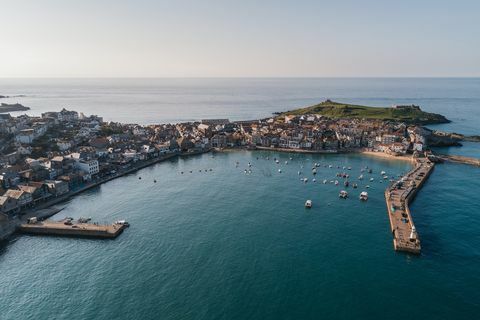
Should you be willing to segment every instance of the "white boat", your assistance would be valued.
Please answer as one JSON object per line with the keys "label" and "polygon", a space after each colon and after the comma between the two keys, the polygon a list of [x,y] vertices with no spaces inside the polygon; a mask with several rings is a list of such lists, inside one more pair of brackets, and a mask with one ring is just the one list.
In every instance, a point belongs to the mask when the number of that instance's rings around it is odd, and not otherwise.
{"label": "white boat", "polygon": [[348,197],[348,192],[344,190],[342,190],[341,192],[340,190],[339,197],[345,199]]}
{"label": "white boat", "polygon": [[301,175],[301,173],[302,172],[298,171],[298,175]]}
{"label": "white boat", "polygon": [[329,168],[332,168],[334,166],[330,165],[329,164]]}
{"label": "white boat", "polygon": [[285,161],[285,165],[289,164],[288,163],[288,161]]}
{"label": "white boat", "polygon": [[130,226],[128,222],[124,220],[118,220],[117,222],[116,220],[114,224],[123,226],[128,227]]}
{"label": "white boat", "polygon": [[368,193],[365,191],[364,191],[360,193],[359,199],[363,201],[367,201],[368,199]]}
{"label": "white boat", "polygon": [[363,178],[363,174],[362,174],[357,178],[360,180],[364,179]]}
{"label": "white boat", "polygon": [[312,170],[312,172],[315,176],[317,172],[315,168]]}
{"label": "white boat", "polygon": [[370,181],[374,181],[374,178],[370,178]]}
{"label": "white boat", "polygon": [[278,159],[275,161],[278,165],[279,164],[279,160]]}
{"label": "white boat", "polygon": [[313,177],[312,182],[316,182],[316,179],[314,178]]}
{"label": "white boat", "polygon": [[339,184],[338,180],[335,180],[335,185],[338,185]]}
{"label": "white boat", "polygon": [[305,177],[303,180],[306,184],[308,182],[308,178]]}
{"label": "white boat", "polygon": [[380,175],[384,176],[386,173],[385,171],[381,171]]}
{"label": "white boat", "polygon": [[282,173],[282,170],[280,169],[277,170],[279,171],[277,172]]}
{"label": "white boat", "polygon": [[312,200],[307,200],[305,203],[305,207],[308,208],[312,208]]}
{"label": "white boat", "polygon": [[324,181],[323,179],[323,184],[326,184],[327,182],[326,178]]}
{"label": "white boat", "polygon": [[384,179],[388,179],[388,176],[384,175],[383,178]]}
{"label": "white boat", "polygon": [[370,186],[368,185],[364,186],[367,188],[370,188]]}

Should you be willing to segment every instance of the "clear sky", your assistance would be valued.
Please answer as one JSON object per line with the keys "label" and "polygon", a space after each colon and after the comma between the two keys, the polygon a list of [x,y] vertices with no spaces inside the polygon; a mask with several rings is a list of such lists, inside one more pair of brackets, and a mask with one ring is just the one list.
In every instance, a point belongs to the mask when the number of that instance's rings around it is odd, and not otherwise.
{"label": "clear sky", "polygon": [[169,1],[125,0],[0,0],[0,77],[263,77],[388,76],[480,76],[480,1],[454,0],[391,0],[324,1],[290,0],[237,0],[173,0]]}

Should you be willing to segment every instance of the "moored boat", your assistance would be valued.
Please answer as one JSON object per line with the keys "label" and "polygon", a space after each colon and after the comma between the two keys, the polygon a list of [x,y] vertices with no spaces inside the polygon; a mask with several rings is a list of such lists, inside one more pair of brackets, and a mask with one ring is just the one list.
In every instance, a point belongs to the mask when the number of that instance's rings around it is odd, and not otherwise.
{"label": "moored boat", "polygon": [[363,201],[367,201],[368,199],[368,193],[365,191],[364,191],[360,193],[359,199]]}
{"label": "moored boat", "polygon": [[313,200],[307,200],[305,203],[305,207],[308,208],[312,208],[312,204],[313,206],[312,201]]}
{"label": "moored boat", "polygon": [[339,196],[340,198],[345,199],[348,197],[348,192],[344,190],[342,190],[341,192],[340,190]]}

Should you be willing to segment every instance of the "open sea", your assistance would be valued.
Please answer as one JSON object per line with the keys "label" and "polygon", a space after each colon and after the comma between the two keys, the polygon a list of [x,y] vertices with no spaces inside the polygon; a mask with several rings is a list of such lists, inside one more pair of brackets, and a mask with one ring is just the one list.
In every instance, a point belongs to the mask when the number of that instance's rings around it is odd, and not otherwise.
{"label": "open sea", "polygon": [[[87,216],[101,223],[125,218],[132,225],[116,240],[75,239],[56,237],[20,236],[0,245],[0,319],[230,319],[476,319],[480,313],[480,205],[477,194],[480,189],[480,168],[457,164],[442,164],[437,166],[411,207],[415,223],[422,241],[422,255],[415,256],[394,252],[383,193],[386,183],[379,180],[381,170],[394,177],[409,170],[410,162],[357,155],[308,155],[254,151],[235,151],[168,160],[105,184],[70,199],[54,218]],[[431,127],[467,134],[480,134],[480,79],[368,79],[0,79],[0,95],[27,95],[0,100],[7,103],[18,102],[30,107],[29,115],[65,108],[101,115],[106,120],[145,124],[194,120],[205,118],[251,119],[270,116],[272,112],[310,105],[325,99],[380,106],[404,103],[420,105],[424,110],[443,114],[454,122]],[[320,181],[336,179],[335,174],[345,166],[353,168],[348,172],[355,181],[363,167],[368,166],[374,171],[359,182],[359,189],[349,188],[350,198],[341,201],[337,196],[342,187]],[[480,157],[480,143],[466,143],[463,147],[443,148],[441,152]],[[358,196],[368,185],[369,201],[360,203]],[[321,164],[314,183],[310,169],[315,161]],[[310,211],[303,207],[306,199],[314,200]],[[252,174],[244,174],[248,162],[252,163]],[[299,180],[304,177],[310,178],[306,184]]]}

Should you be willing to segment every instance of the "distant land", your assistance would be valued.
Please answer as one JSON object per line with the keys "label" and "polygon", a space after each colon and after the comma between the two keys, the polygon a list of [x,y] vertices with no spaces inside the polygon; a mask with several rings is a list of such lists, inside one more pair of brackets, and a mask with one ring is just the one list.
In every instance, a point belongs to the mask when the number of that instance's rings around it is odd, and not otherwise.
{"label": "distant land", "polygon": [[281,116],[290,115],[295,115],[318,114],[334,119],[338,119],[343,118],[347,119],[360,118],[370,119],[389,120],[403,122],[411,124],[419,124],[423,125],[428,124],[447,123],[452,122],[442,115],[434,113],[425,112],[421,110],[419,106],[413,105],[403,105],[388,107],[376,107],[357,105],[336,102],[329,100],[328,100],[312,106],[279,113],[276,114]]}
{"label": "distant land", "polygon": [[30,108],[18,103],[12,104],[1,103],[0,106],[0,113],[12,112],[19,111],[23,111],[30,110]]}
{"label": "distant land", "polygon": [[0,95],[0,99],[7,98],[23,97],[25,97],[25,95],[16,95],[10,96]]}

